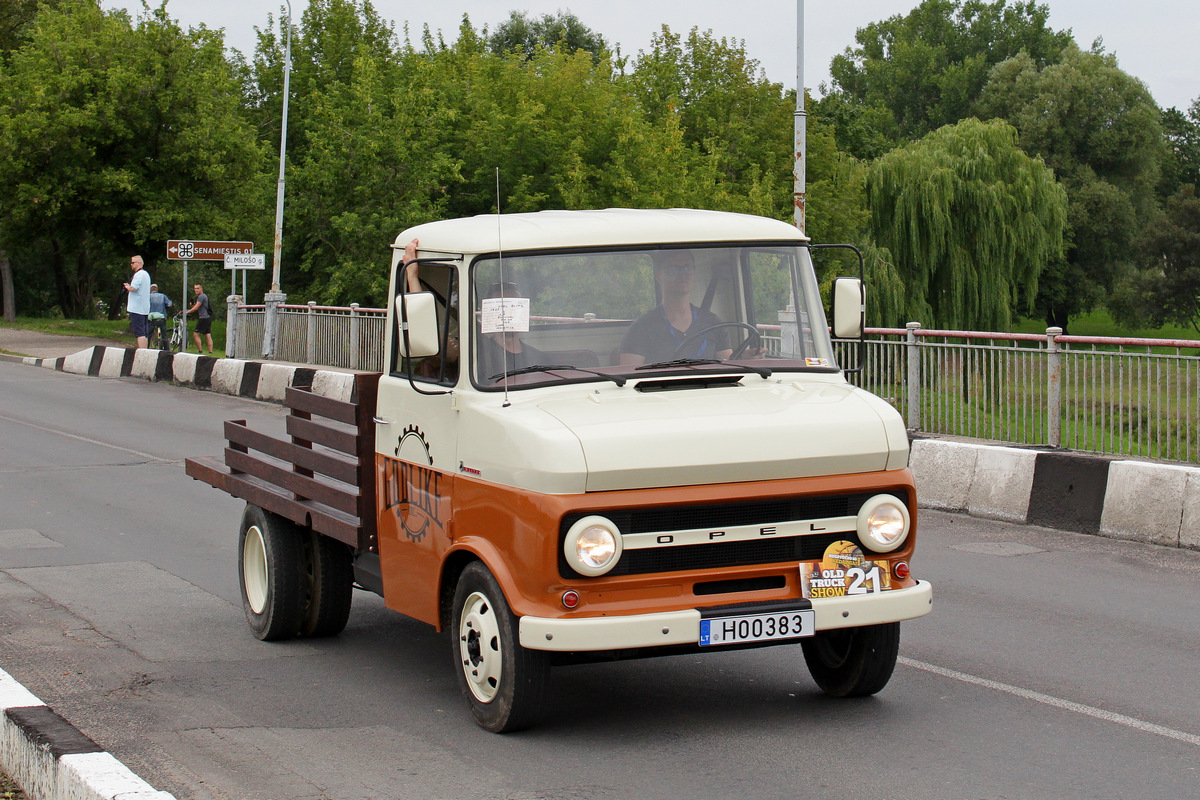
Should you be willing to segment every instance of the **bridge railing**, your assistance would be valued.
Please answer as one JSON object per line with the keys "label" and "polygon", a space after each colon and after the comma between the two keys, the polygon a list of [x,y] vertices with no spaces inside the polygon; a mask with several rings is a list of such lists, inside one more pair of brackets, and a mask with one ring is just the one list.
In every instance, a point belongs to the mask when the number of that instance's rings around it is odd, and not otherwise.
{"label": "bridge railing", "polygon": [[[1193,462],[1200,456],[1200,341],[1063,335],[1060,328],[1049,328],[1045,334],[927,330],[911,322],[906,329],[867,329],[862,372],[849,379],[888,400],[902,413],[910,430],[1011,443]],[[854,363],[856,342],[837,342],[841,363]]]}

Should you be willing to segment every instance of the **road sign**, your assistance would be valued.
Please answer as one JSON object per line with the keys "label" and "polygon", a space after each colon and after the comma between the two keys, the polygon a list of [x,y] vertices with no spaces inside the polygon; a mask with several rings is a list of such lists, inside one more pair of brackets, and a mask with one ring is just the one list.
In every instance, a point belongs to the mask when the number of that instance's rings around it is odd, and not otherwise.
{"label": "road sign", "polygon": [[239,269],[248,270],[265,270],[265,254],[243,253],[236,254],[226,254],[224,257],[224,268],[227,270],[235,270]]}
{"label": "road sign", "polygon": [[227,254],[248,254],[253,252],[253,242],[245,242],[178,240],[169,240],[167,244],[167,259],[172,260],[214,260],[223,261]]}

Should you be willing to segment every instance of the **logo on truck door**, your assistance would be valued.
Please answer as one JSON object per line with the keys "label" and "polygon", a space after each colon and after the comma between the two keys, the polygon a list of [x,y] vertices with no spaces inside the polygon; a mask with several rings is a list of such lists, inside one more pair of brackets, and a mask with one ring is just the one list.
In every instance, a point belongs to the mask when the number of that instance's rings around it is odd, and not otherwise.
{"label": "logo on truck door", "polygon": [[[424,436],[417,427],[413,426],[406,429],[398,441],[395,451],[397,456],[406,460],[385,459],[383,466],[383,485],[385,509],[393,511],[406,538],[413,542],[421,542],[430,531],[444,533],[444,526],[438,512],[442,497],[441,482],[444,476],[428,467],[432,462]],[[408,459],[424,463],[413,463]]]}
{"label": "logo on truck door", "polygon": [[422,432],[415,425],[406,427],[399,438],[394,452],[397,457],[403,460],[420,464],[432,465],[433,461],[427,442]]}

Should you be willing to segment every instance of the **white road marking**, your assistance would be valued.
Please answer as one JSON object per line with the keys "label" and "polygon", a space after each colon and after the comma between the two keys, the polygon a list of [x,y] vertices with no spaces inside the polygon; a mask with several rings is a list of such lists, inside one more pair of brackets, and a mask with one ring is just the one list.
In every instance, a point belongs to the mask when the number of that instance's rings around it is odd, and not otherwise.
{"label": "white road marking", "polygon": [[74,434],[61,430],[40,425],[34,423],[0,414],[0,419],[22,425],[41,431],[58,435],[95,445],[122,451],[153,461],[170,463],[171,460],[136,450]]}
{"label": "white road marking", "polygon": [[962,682],[1002,692],[1053,707],[1111,722],[1145,732],[1155,734],[1200,747],[1200,736],[1176,730],[1114,712],[1070,701],[1033,691],[903,657],[896,660],[903,665]]}

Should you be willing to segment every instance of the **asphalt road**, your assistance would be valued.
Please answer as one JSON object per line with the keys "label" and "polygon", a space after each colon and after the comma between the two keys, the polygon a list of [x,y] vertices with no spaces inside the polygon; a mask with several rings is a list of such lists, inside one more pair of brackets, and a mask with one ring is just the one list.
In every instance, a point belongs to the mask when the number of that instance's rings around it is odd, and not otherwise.
{"label": "asphalt road", "polygon": [[186,798],[607,800],[611,798],[1197,798],[1200,789],[1200,554],[922,511],[914,573],[935,584],[934,613],[903,625],[900,665],[887,689],[873,698],[841,702],[819,694],[794,647],[570,667],[555,671],[552,707],[544,724],[529,732],[499,737],[476,728],[457,689],[446,639],[425,626],[384,610],[378,597],[358,592],[348,630],[330,641],[265,644],[250,637],[238,601],[235,543],[241,503],[183,475],[183,457],[219,454],[222,419],[249,419],[257,429],[281,430],[282,410],[269,404],[139,381],[86,378],[0,361],[0,665],[156,787]]}

